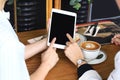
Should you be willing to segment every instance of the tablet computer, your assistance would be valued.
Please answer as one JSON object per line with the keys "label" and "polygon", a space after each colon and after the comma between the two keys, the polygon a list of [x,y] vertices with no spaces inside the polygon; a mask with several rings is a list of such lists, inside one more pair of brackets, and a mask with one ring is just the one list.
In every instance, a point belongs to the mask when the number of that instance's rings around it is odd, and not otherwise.
{"label": "tablet computer", "polygon": [[66,35],[66,33],[69,33],[70,34],[72,38],[74,38],[75,32],[76,20],[77,14],[74,12],[67,11],[58,9],[54,9],[54,7],[51,12],[51,17],[49,29],[48,36],[48,40],[47,45],[49,46],[53,38],[56,37],[56,41],[54,45],[54,47],[62,49],[64,49],[67,41],[69,41]]}

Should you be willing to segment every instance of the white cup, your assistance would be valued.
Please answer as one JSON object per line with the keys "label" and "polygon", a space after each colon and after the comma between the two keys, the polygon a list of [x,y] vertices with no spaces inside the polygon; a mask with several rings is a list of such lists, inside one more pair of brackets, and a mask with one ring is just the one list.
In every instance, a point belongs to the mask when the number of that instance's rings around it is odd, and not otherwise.
{"label": "white cup", "polygon": [[89,61],[90,60],[97,58],[97,57],[100,53],[101,46],[98,42],[92,41],[85,41],[81,43],[80,46],[83,52],[85,59]]}

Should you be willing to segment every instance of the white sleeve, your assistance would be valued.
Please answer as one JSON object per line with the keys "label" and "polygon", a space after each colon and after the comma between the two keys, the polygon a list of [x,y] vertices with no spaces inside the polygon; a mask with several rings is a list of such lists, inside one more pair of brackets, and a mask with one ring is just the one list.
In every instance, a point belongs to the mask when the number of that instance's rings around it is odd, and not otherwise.
{"label": "white sleeve", "polygon": [[120,51],[116,54],[115,59],[115,68],[110,74],[108,78],[108,80],[120,80],[120,74],[119,76],[120,72]]}
{"label": "white sleeve", "polygon": [[92,65],[87,64],[83,64],[85,65],[80,66],[77,71],[78,75],[78,80],[102,80],[101,76],[90,66]]}
{"label": "white sleeve", "polygon": [[8,40],[7,42],[6,40],[6,44],[2,45],[2,47],[0,47],[0,80],[30,80],[28,71],[26,65],[24,57],[24,48],[25,48],[23,44],[19,42],[14,42],[13,40],[13,42]]}
{"label": "white sleeve", "polygon": [[[84,66],[86,65],[84,65],[78,68],[78,72],[79,80],[102,80],[102,79],[98,73],[94,70],[91,68],[88,69],[88,67],[86,70],[86,66],[89,67],[91,66],[89,65]],[[120,80],[120,75],[119,77],[120,71],[120,66],[119,68],[120,64],[120,51],[116,54],[115,59],[115,68],[110,74],[107,80]],[[82,70],[82,71],[81,72],[81,70]],[[83,70],[84,70],[84,71],[83,72]]]}
{"label": "white sleeve", "polygon": [[78,80],[102,80],[102,79],[98,73],[94,70],[88,70],[90,71],[86,71]]}

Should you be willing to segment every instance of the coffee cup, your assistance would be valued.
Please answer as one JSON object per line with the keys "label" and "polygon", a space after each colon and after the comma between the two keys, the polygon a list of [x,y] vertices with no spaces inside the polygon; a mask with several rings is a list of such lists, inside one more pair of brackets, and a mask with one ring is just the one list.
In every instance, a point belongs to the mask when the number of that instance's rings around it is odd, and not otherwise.
{"label": "coffee cup", "polygon": [[85,59],[89,61],[89,60],[93,60],[93,59],[97,58],[97,57],[100,53],[101,46],[98,42],[92,41],[85,41],[81,43],[80,46],[83,52],[83,54],[85,58]]}

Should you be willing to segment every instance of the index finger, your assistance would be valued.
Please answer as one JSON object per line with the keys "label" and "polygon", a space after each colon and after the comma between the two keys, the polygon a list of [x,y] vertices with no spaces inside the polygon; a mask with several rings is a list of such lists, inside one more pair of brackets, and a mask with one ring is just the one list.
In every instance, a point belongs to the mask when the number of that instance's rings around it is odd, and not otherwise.
{"label": "index finger", "polygon": [[74,41],[70,34],[67,33],[66,35],[69,40],[69,41],[73,43]]}
{"label": "index finger", "polygon": [[50,44],[50,47],[54,47],[54,44],[56,40],[56,38],[53,38],[53,39]]}

